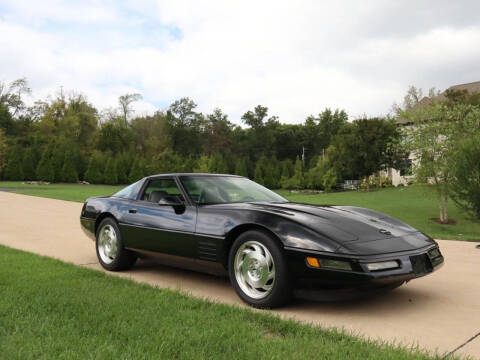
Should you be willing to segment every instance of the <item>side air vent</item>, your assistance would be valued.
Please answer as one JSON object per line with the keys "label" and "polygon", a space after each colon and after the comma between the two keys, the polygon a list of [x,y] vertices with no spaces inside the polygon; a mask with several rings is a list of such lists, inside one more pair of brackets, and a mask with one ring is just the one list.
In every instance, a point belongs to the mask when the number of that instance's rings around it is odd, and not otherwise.
{"label": "side air vent", "polygon": [[198,249],[199,255],[199,259],[203,260],[212,261],[217,261],[217,246],[214,242],[210,241],[200,241],[199,244]]}

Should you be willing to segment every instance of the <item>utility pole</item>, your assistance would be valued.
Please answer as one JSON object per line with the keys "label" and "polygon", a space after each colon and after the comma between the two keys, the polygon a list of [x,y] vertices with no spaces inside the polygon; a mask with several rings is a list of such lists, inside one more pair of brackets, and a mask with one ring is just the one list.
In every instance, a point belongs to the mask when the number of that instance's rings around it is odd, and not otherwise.
{"label": "utility pole", "polygon": [[306,147],[302,146],[302,161],[304,168],[305,166],[305,148]]}

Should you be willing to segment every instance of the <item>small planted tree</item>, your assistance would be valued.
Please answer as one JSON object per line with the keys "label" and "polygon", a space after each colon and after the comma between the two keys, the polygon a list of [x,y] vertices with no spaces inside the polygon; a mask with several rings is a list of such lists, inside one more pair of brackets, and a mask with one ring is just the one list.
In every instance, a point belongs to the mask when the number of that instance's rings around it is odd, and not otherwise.
{"label": "small planted tree", "polygon": [[55,178],[55,174],[51,157],[52,153],[51,145],[45,148],[42,154],[42,156],[36,170],[36,176],[38,180],[42,181],[53,182]]}
{"label": "small planted tree", "polygon": [[117,173],[116,162],[114,158],[110,157],[109,157],[105,168],[104,177],[104,183],[111,185],[114,185],[118,183],[118,178]]}
{"label": "small planted tree", "polygon": [[234,171],[236,175],[245,176],[243,177],[248,177],[247,159],[244,157],[240,157],[236,159],[235,166],[235,171]]}
{"label": "small planted tree", "polygon": [[15,145],[10,151],[8,155],[7,164],[5,171],[5,180],[23,180],[24,176],[22,166],[22,157],[21,148],[19,145]]}
{"label": "small planted tree", "polygon": [[137,181],[143,178],[144,176],[145,170],[145,166],[143,158],[137,157],[133,162],[131,170],[129,174],[129,181],[132,183]]}
{"label": "small planted tree", "polygon": [[303,166],[303,163],[298,156],[297,156],[294,169],[294,173],[292,177],[289,179],[283,179],[282,183],[282,187],[284,188],[291,189],[301,189],[305,187],[305,178]]}
{"label": "small planted tree", "polygon": [[197,161],[196,167],[194,168],[194,172],[199,173],[209,173],[209,157],[206,155],[202,155]]}
{"label": "small planted tree", "polygon": [[35,159],[34,148],[30,147],[25,150],[22,166],[25,181],[26,180],[35,180],[36,178]]}
{"label": "small planted tree", "polygon": [[101,153],[96,150],[90,157],[87,170],[85,174],[85,179],[90,183],[98,184],[103,183],[104,178],[103,177],[104,170],[103,157]]}
{"label": "small planted tree", "polygon": [[78,180],[78,174],[76,168],[75,160],[75,156],[74,152],[70,149],[67,149],[65,153],[65,157],[63,162],[62,173],[62,181],[69,182],[77,182]]}

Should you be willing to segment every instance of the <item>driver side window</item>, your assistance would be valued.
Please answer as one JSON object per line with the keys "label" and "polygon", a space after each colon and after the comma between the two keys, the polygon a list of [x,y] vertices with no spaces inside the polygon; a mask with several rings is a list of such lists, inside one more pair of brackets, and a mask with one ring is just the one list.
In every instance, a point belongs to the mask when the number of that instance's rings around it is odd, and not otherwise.
{"label": "driver side window", "polygon": [[158,203],[161,199],[166,198],[170,198],[176,197],[182,202],[184,202],[184,199],[181,193],[176,184],[175,180],[171,178],[167,178],[165,179],[158,179],[150,180],[142,195],[140,199],[146,201],[154,203]]}

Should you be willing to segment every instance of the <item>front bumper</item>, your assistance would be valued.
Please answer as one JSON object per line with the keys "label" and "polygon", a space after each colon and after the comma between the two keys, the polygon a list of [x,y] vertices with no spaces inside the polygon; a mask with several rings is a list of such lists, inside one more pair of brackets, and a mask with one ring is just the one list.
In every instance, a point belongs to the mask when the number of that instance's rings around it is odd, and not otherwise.
{"label": "front bumper", "polygon": [[95,220],[90,218],[80,217],[80,224],[81,228],[85,234],[86,235],[92,240],[95,241]]}
{"label": "front bumper", "polygon": [[[366,256],[339,256],[329,253],[314,252],[292,248],[285,248],[290,271],[293,276],[296,288],[305,290],[328,289],[353,288],[365,290],[395,286],[409,280],[427,275],[442,266],[444,259],[435,243],[426,247],[414,251]],[[305,262],[306,257],[326,258],[344,261],[351,263],[352,270],[343,270],[327,268],[312,268]],[[368,270],[366,264],[393,260],[399,262],[399,267],[394,269],[373,271]],[[430,255],[433,249],[438,249],[438,256],[433,259]]]}

